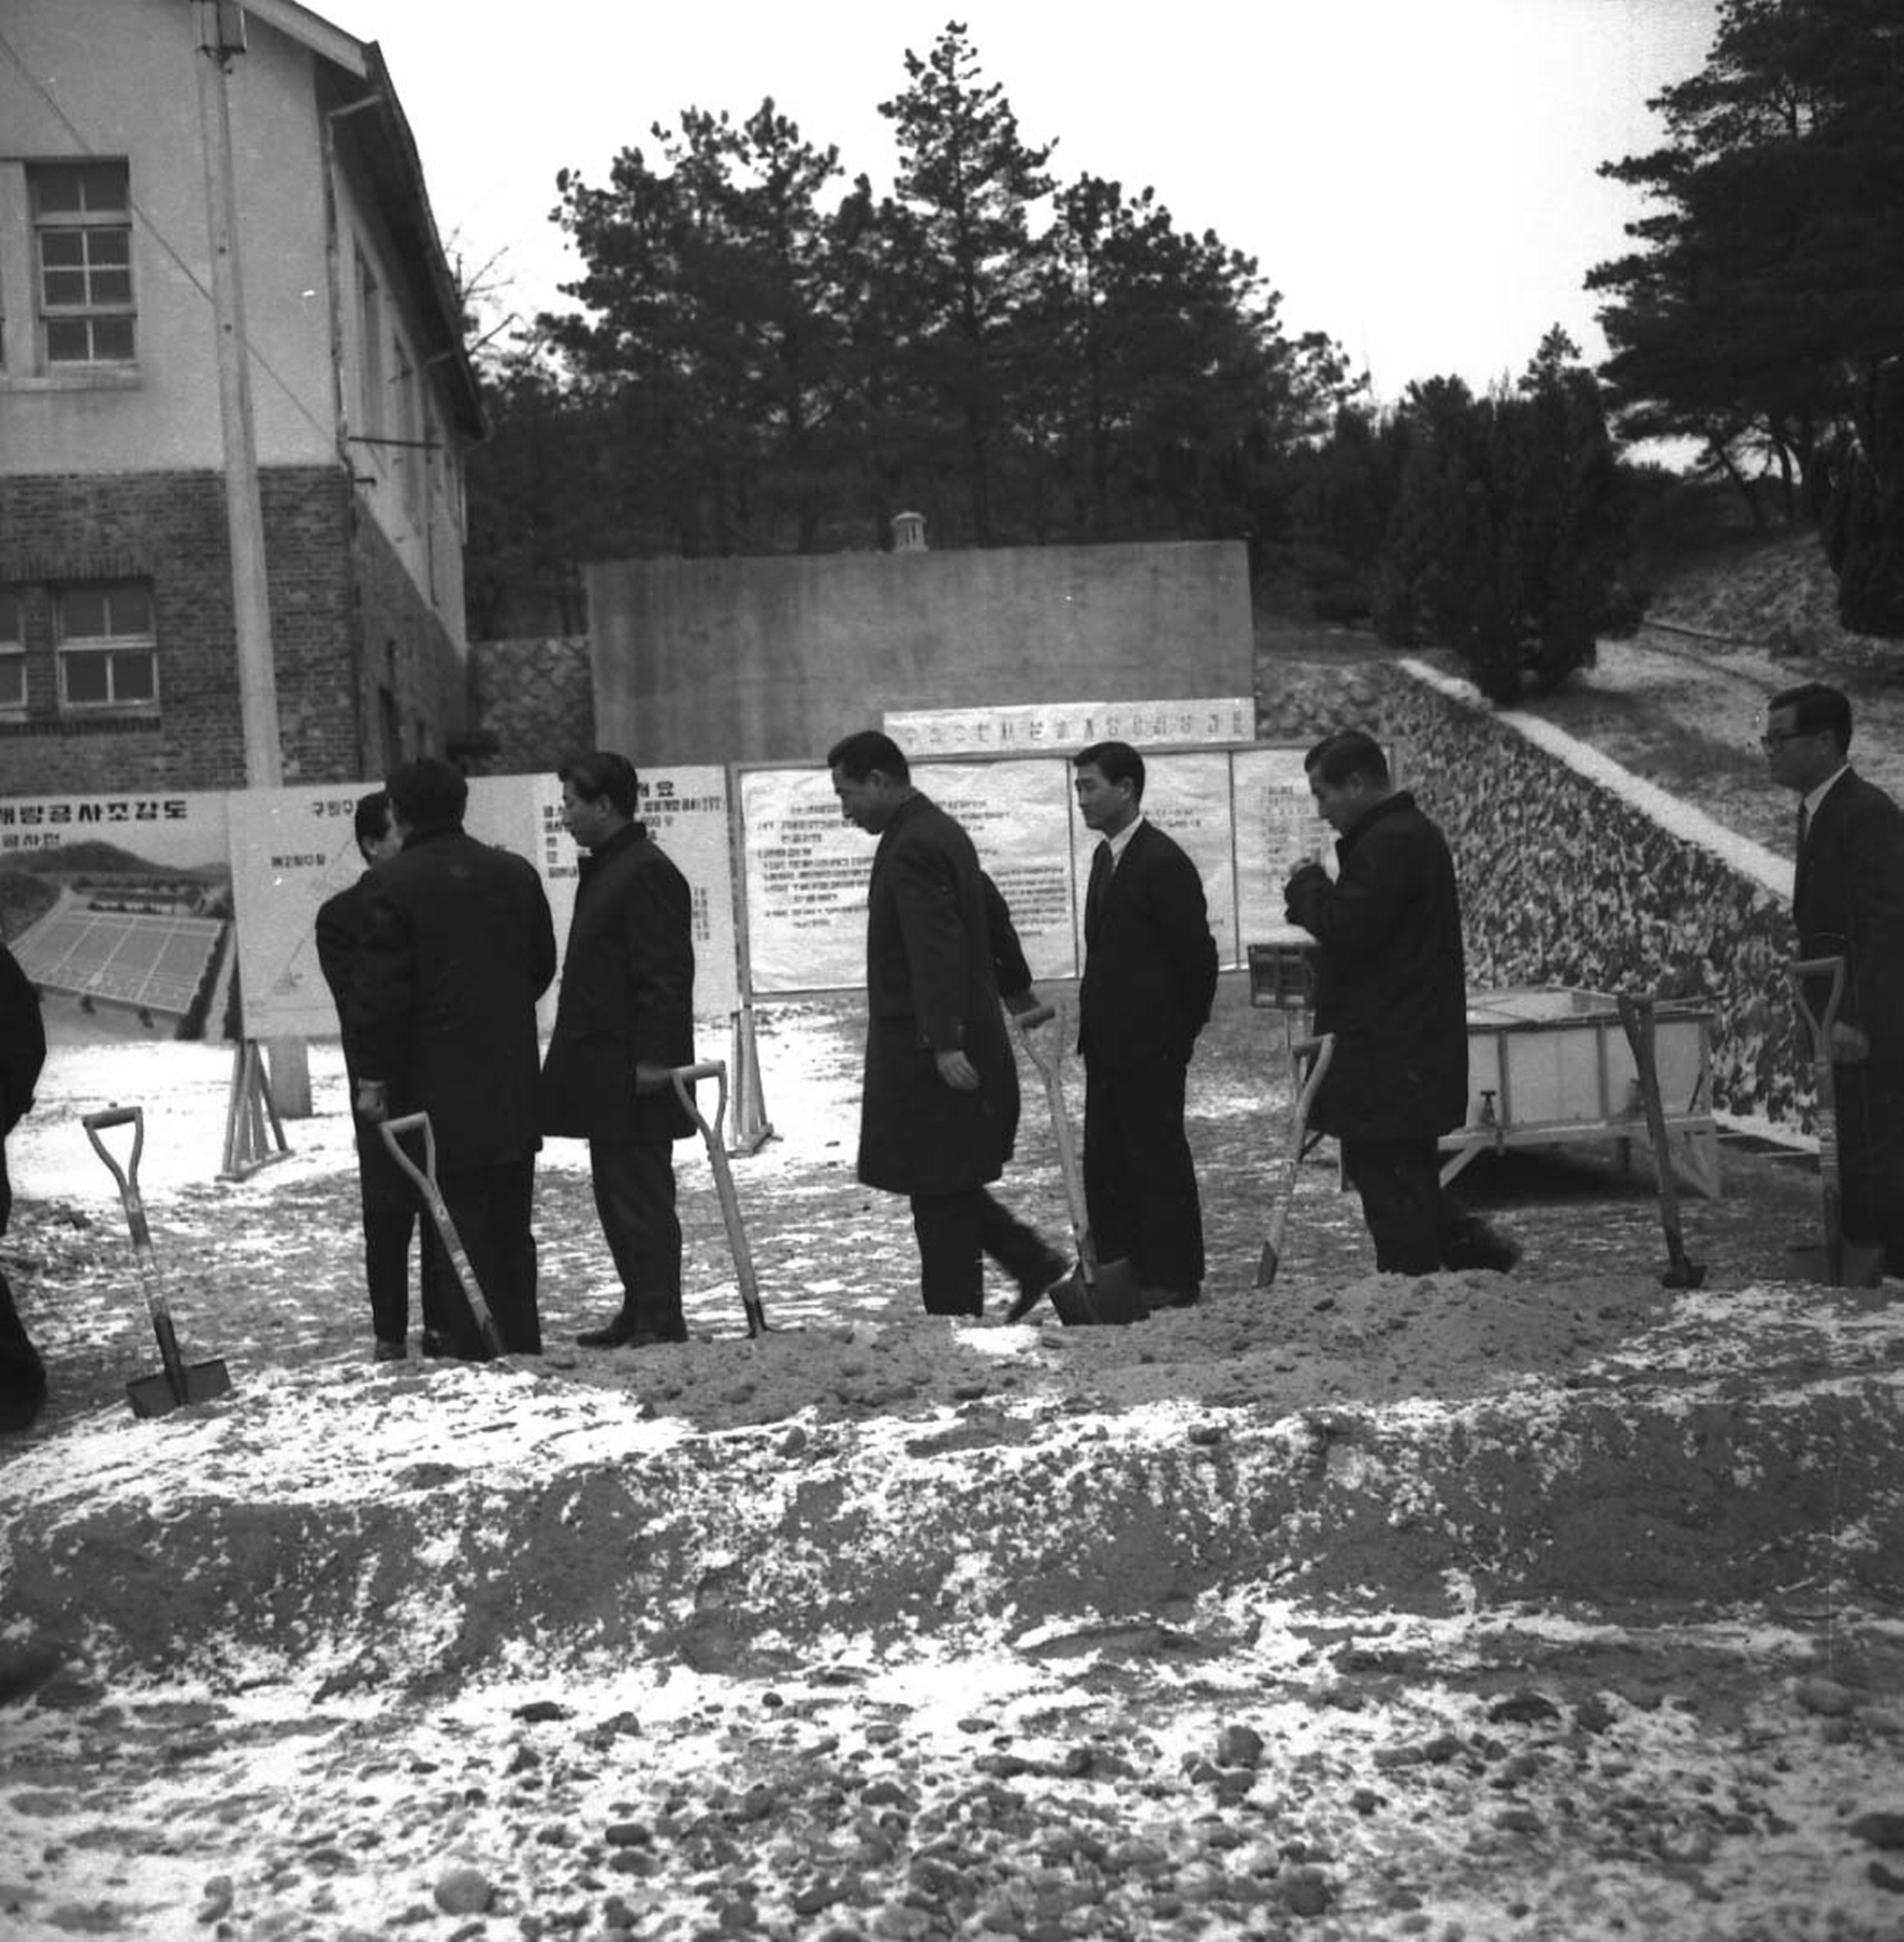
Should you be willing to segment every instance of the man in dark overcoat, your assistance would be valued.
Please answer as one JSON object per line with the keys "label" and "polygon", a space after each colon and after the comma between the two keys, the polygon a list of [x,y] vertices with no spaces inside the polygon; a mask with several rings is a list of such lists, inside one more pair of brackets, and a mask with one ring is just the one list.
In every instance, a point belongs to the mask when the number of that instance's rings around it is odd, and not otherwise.
{"label": "man in dark overcoat", "polygon": [[[403,1359],[407,1355],[409,1259],[411,1241],[421,1211],[415,1187],[391,1156],[376,1127],[353,1113],[364,1237],[366,1280],[370,1303],[376,1360]],[[319,965],[337,1007],[348,1094],[354,1104],[363,1058],[347,1016],[353,962],[366,921],[368,871],[403,846],[391,819],[387,794],[381,789],[362,796],[355,806],[353,831],[366,872],[321,905],[314,923]],[[440,1333],[426,1312],[424,1318],[425,1349],[433,1348]]]}
{"label": "man in dark overcoat", "polygon": [[[1772,697],[1763,742],[1772,778],[1801,797],[1793,905],[1800,959],[1843,958],[1847,972],[1832,1046],[1841,1197],[1844,1280],[1851,1286],[1877,1286],[1885,1275],[1904,1276],[1904,809],[1848,765],[1853,713],[1846,695],[1822,684],[1806,684]],[[1815,1011],[1821,1013],[1829,991],[1824,987],[1811,998]]]}
{"label": "man in dark overcoat", "polygon": [[694,1132],[694,1121],[671,1086],[671,1069],[694,1063],[692,902],[688,882],[636,819],[640,783],[633,764],[617,753],[595,752],[562,765],[565,825],[584,851],[553,1033],[542,1075],[541,1126],[545,1134],[587,1139],[596,1209],[624,1290],[620,1309],[608,1321],[577,1337],[582,1346],[643,1348],[687,1338],[682,1305],[682,1243],[670,1143]]}
{"label": "man in dark overcoat", "polygon": [[[6,945],[0,943],[0,1237],[8,1231],[13,1197],[6,1162],[4,1141],[33,1104],[34,1089],[45,1061],[47,1044],[38,991]],[[48,1384],[44,1361],[22,1322],[5,1271],[0,1269],[0,1429],[21,1428],[33,1421],[45,1404]]]}
{"label": "man in dark overcoat", "polygon": [[1192,1305],[1199,1298],[1205,1263],[1200,1196],[1184,1125],[1186,1077],[1196,1040],[1209,1018],[1218,981],[1218,962],[1200,874],[1180,846],[1141,814],[1145,769],[1138,750],[1120,741],[1087,746],[1073,759],[1075,792],[1082,820],[1101,839],[1094,854],[1084,908],[1086,955],[1080,993],[1079,1046],[1086,1071],[1083,1175],[1092,1237],[1100,1260],[1129,1259],[1137,1272],[1145,1308]]}
{"label": "man in dark overcoat", "polygon": [[1465,1122],[1468,1082],[1465,973],[1459,902],[1452,856],[1443,835],[1406,791],[1395,789],[1379,744],[1352,729],[1329,736],[1309,752],[1304,765],[1319,814],[1339,833],[1335,882],[1317,860],[1300,863],[1285,886],[1286,915],[1318,940],[1315,1029],[1335,1036],[1334,1059],[1312,1108],[1310,1125],[1339,1139],[1344,1172],[1359,1192],[1380,1271],[1422,1275],[1439,1267],[1506,1269],[1519,1257],[1517,1245],[1462,1209],[1439,1183],[1438,1138]]}
{"label": "man in dark overcoat", "polygon": [[[1063,1278],[1068,1264],[1041,1236],[1011,1215],[988,1190],[1012,1154],[1019,1110],[1017,1069],[1001,1009],[997,965],[1023,960],[1015,940],[997,935],[1002,900],[988,906],[987,884],[968,835],[911,783],[906,757],[883,733],[868,730],[844,738],[826,757],[845,819],[879,839],[869,883],[866,949],[868,1022],[858,1167],[863,1183],[909,1197],[920,1253],[922,1301],[928,1314],[982,1315],[983,1257],[995,1258],[1031,1299]],[[1027,985],[1010,997],[1016,1010],[1036,1004]]]}
{"label": "man in dark overcoat", "polygon": [[[556,959],[551,915],[538,874],[525,859],[477,842],[462,828],[468,786],[459,770],[441,759],[420,758],[396,767],[386,783],[402,848],[367,877],[364,927],[353,963],[348,1020],[361,1055],[356,1109],[368,1121],[427,1111],[436,1139],[439,1188],[506,1350],[533,1355],[541,1348],[531,1211],[538,1122],[539,1048],[535,1003],[553,979]],[[477,1360],[486,1353],[446,1251],[426,1227],[424,1264],[426,1313],[439,1318],[445,1353]]]}

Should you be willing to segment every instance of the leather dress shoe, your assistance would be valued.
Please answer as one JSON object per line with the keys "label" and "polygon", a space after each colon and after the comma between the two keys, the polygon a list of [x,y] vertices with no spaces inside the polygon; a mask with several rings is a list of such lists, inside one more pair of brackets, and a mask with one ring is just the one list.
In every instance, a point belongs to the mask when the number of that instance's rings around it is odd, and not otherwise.
{"label": "leather dress shoe", "polygon": [[1053,1288],[1068,1279],[1073,1271],[1071,1265],[1056,1255],[1034,1273],[1019,1280],[1019,1292],[1005,1311],[1003,1318],[1007,1324],[1022,1322]]}
{"label": "leather dress shoe", "polygon": [[578,1345],[587,1347],[625,1347],[640,1348],[671,1343],[684,1343],[688,1339],[684,1322],[663,1330],[641,1326],[632,1317],[623,1313],[602,1327],[581,1333],[575,1338]]}
{"label": "leather dress shoe", "polygon": [[1194,1283],[1184,1287],[1173,1287],[1158,1284],[1149,1284],[1142,1287],[1141,1294],[1144,1306],[1154,1312],[1160,1309],[1193,1307],[1200,1301],[1201,1290],[1200,1284]]}
{"label": "leather dress shoe", "polygon": [[579,1333],[574,1338],[579,1346],[594,1348],[618,1347],[626,1343],[637,1331],[637,1325],[632,1317],[623,1313],[616,1316],[604,1325]]}
{"label": "leather dress shoe", "polygon": [[664,1330],[636,1329],[625,1338],[622,1345],[633,1349],[665,1345],[681,1345],[687,1342],[688,1335],[684,1325]]}

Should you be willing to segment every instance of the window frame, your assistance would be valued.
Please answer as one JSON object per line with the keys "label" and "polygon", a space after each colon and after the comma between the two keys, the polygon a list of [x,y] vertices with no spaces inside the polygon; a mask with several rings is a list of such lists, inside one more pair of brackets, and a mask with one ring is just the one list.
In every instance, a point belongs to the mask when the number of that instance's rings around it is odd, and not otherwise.
{"label": "window frame", "polygon": [[[138,309],[132,248],[132,211],[129,165],[124,159],[89,157],[83,160],[28,162],[26,179],[37,362],[40,370],[51,376],[92,371],[124,371],[136,366],[138,358]],[[48,186],[60,176],[75,177],[79,208],[48,208],[45,198]],[[87,341],[85,356],[55,355],[55,331],[81,326]],[[78,263],[49,262],[46,245],[55,235],[79,238]],[[74,276],[81,278],[85,293],[81,302],[54,302],[50,278]],[[89,205],[90,184],[109,175],[118,202],[95,208]],[[123,238],[121,259],[93,261],[93,238]],[[100,352],[101,329],[124,324],[127,347]],[[96,295],[94,284],[123,277],[124,297]]]}
{"label": "window frame", "polygon": [[[26,603],[23,589],[16,585],[0,586],[0,669],[10,674],[17,670],[18,693],[16,698],[0,691],[0,715],[9,718],[25,715],[28,703],[28,662],[25,624]],[[9,604],[11,608],[10,633],[7,631]]]}
{"label": "window frame", "polygon": [[[62,715],[157,714],[161,698],[156,607],[152,585],[147,580],[66,582],[51,588],[52,616],[58,709]],[[73,635],[69,630],[69,599],[81,594],[103,597],[108,631],[97,635]],[[145,626],[138,631],[117,632],[111,628],[113,596],[136,593],[143,604]],[[120,658],[140,656],[149,670],[149,693],[125,697],[117,692]],[[69,673],[87,662],[104,667],[106,691],[103,697],[72,697]]]}

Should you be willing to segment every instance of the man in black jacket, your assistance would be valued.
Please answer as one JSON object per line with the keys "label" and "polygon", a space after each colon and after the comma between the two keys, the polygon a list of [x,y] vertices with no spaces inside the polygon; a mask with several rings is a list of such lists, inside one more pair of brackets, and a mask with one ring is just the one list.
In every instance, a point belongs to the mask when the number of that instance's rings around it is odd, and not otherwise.
{"label": "man in black jacket", "polygon": [[[377,1360],[403,1359],[407,1354],[409,1254],[412,1238],[421,1210],[414,1186],[394,1160],[375,1126],[353,1114],[365,1243],[365,1265]],[[362,1058],[347,1017],[353,961],[366,922],[368,871],[399,851],[403,843],[393,825],[387,794],[380,789],[361,797],[355,807],[354,837],[367,872],[320,906],[314,924],[320,967],[337,1008],[349,1095],[354,1103]],[[425,1351],[435,1347],[439,1331],[425,1314]]]}
{"label": "man in black jacket", "polygon": [[1037,1003],[1003,906],[982,871],[971,841],[959,823],[912,785],[906,757],[887,736],[869,729],[845,738],[827,754],[833,783],[846,820],[879,839],[869,883],[866,944],[868,1021],[858,1169],[863,1183],[909,1197],[920,1254],[922,1306],[932,1315],[982,1315],[984,1256],[998,1260],[1017,1283],[1024,1307],[1064,1277],[1068,1263],[988,1192],[1013,1151],[1020,1103],[1016,1065],[1000,1008],[1000,965],[1009,965],[1007,1004],[1023,1011]]}
{"label": "man in black jacket", "polygon": [[[424,757],[395,768],[386,783],[402,849],[368,875],[364,927],[353,965],[347,1021],[360,1052],[356,1110],[368,1121],[427,1111],[436,1139],[440,1189],[506,1351],[540,1353],[535,1244],[531,1226],[539,1061],[536,1001],[554,977],[555,949],[550,911],[536,870],[526,860],[471,839],[462,827],[468,785],[453,764]],[[446,1252],[426,1225],[424,1268],[426,1313],[439,1318],[445,1352],[472,1360],[486,1353]]]}
{"label": "man in black jacket", "polygon": [[1137,1272],[1145,1307],[1187,1306],[1198,1300],[1205,1263],[1199,1189],[1184,1127],[1186,1072],[1197,1037],[1209,1019],[1219,968],[1200,875],[1183,849],[1140,813],[1146,770],[1138,750],[1120,741],[1088,746],[1073,759],[1075,791],[1082,821],[1101,838],[1094,855],[1085,904],[1086,959],[1080,992],[1080,1047],[1086,1074],[1083,1175],[1092,1239],[1100,1260],[1129,1259]]}
{"label": "man in black jacket", "polygon": [[[1876,1286],[1886,1273],[1904,1277],[1904,809],[1848,766],[1853,710],[1841,691],[1808,683],[1772,697],[1762,742],[1773,779],[1799,795],[1801,803],[1793,907],[1801,959],[1844,958],[1847,977],[1833,1042],[1846,1284]],[[1820,990],[1813,1003],[1821,1010],[1827,993]]]}
{"label": "man in black jacket", "polygon": [[692,1134],[695,1124],[671,1086],[670,1069],[694,1063],[692,902],[688,882],[634,817],[640,801],[637,772],[624,755],[596,751],[562,765],[565,825],[584,851],[553,1033],[541,1081],[541,1127],[545,1134],[587,1139],[596,1208],[624,1289],[620,1310],[609,1321],[576,1337],[581,1346],[643,1348],[687,1338],[682,1305],[682,1243],[670,1143]]}
{"label": "man in black jacket", "polygon": [[[7,1233],[13,1198],[5,1159],[4,1140],[33,1104],[33,1092],[45,1060],[46,1040],[38,992],[5,944],[0,944],[0,1235]],[[0,1270],[0,1429],[23,1428],[40,1413],[48,1394],[45,1364],[19,1318],[10,1284]]]}
{"label": "man in black jacket", "polygon": [[1301,863],[1285,885],[1286,915],[1318,939],[1316,1030],[1336,1035],[1334,1060],[1311,1112],[1311,1127],[1339,1139],[1344,1170],[1359,1192],[1380,1272],[1423,1274],[1440,1267],[1503,1270],[1519,1258],[1518,1246],[1463,1210],[1439,1184],[1438,1139],[1466,1120],[1468,1080],[1465,975],[1459,902],[1452,857],[1444,838],[1409,793],[1393,788],[1385,758],[1372,737],[1350,729],[1325,738],[1305,758],[1311,791],[1322,818],[1338,832],[1338,877],[1332,882],[1319,861]]}

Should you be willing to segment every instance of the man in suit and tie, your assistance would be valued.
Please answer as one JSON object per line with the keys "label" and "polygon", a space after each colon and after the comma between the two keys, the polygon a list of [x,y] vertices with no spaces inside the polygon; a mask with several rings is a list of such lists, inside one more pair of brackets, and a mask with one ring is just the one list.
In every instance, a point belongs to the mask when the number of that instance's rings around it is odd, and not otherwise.
{"label": "man in suit and tie", "polygon": [[1147,1307],[1189,1306],[1199,1298],[1205,1262],[1198,1184],[1184,1128],[1186,1073],[1197,1037],[1210,1017],[1219,967],[1200,872],[1181,848],[1141,814],[1146,767],[1128,743],[1107,740],[1074,757],[1074,789],[1083,822],[1100,836],[1088,883],[1085,918],[1086,959],[1080,993],[1080,1048],[1086,1071],[1083,1172],[1087,1211],[1098,1259],[1132,1262]]}
{"label": "man in suit and tie", "polygon": [[1814,682],[1773,696],[1762,743],[1773,779],[1801,798],[1793,914],[1802,959],[1843,957],[1847,979],[1831,1045],[1836,1101],[1845,1282],[1874,1287],[1886,1273],[1904,1277],[1904,809],[1848,766],[1853,713],[1844,693]]}

